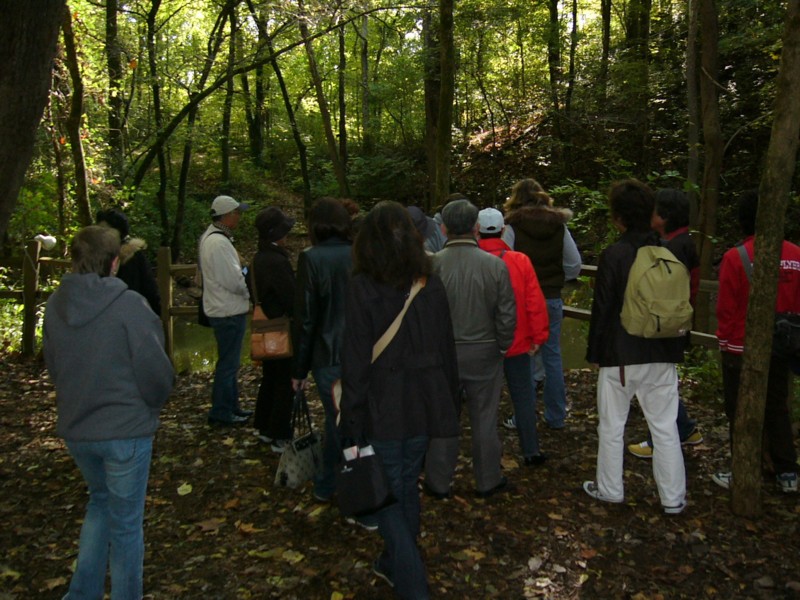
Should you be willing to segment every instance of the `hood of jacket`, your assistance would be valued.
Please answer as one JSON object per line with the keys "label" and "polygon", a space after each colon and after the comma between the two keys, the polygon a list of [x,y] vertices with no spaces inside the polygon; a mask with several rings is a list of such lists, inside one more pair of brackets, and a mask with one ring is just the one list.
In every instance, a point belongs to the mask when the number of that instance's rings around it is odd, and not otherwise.
{"label": "hood of jacket", "polygon": [[81,327],[93,321],[123,294],[128,289],[126,284],[117,277],[101,277],[96,274],[86,274],[68,273],[63,276],[58,290],[58,294],[54,294],[47,310],[54,310],[58,318],[71,327]]}
{"label": "hood of jacket", "polygon": [[512,226],[515,232],[521,232],[534,239],[547,239],[563,229],[564,225],[572,218],[573,213],[570,209],[545,206],[523,206],[511,212],[505,219],[505,223]]}
{"label": "hood of jacket", "polygon": [[144,250],[147,246],[146,242],[140,238],[129,238],[123,242],[120,249],[120,264],[126,264],[139,250]]}

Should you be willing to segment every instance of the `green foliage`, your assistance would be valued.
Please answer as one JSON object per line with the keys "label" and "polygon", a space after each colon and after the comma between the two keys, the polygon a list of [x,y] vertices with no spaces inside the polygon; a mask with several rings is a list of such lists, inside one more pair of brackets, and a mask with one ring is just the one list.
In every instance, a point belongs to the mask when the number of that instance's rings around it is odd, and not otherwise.
{"label": "green foliage", "polygon": [[370,156],[358,156],[351,162],[349,176],[354,196],[361,201],[372,199],[390,199],[405,203],[418,203],[424,195],[424,176],[411,158],[399,155],[379,154],[374,154]]}
{"label": "green foliage", "polygon": [[678,365],[679,378],[689,384],[683,387],[681,393],[693,398],[703,401],[721,397],[722,381],[720,358],[718,351],[698,346],[692,346],[686,354],[684,363]]}

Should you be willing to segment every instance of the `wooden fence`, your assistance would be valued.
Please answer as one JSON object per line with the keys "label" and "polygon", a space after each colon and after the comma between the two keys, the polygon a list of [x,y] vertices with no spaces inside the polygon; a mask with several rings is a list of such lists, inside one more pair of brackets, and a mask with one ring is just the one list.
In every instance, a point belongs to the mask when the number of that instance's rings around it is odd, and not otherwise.
{"label": "wooden fence", "polygon": [[[43,270],[49,274],[69,268],[71,261],[41,256],[41,244],[35,240],[27,244],[22,258],[8,259],[0,261],[0,266],[18,268],[22,267],[22,289],[0,290],[0,298],[9,298],[23,304],[22,354],[30,357],[36,353],[35,334],[37,322],[37,306],[46,299],[49,293],[40,289],[40,281]],[[174,323],[176,318],[181,317],[196,320],[198,310],[197,305],[174,306],[173,279],[177,277],[193,278],[196,272],[197,264],[173,264],[171,260],[171,252],[169,247],[161,247],[158,252],[156,277],[161,299],[162,312],[161,316],[165,335],[167,353],[172,360],[174,356]],[[715,335],[692,330],[690,338],[693,344],[713,349],[717,347],[717,341]],[[590,319],[590,310],[565,305],[564,310],[565,317],[586,321]],[[717,281],[701,280],[699,292],[714,293],[717,288]],[[596,275],[596,266],[584,265],[581,270],[581,274],[592,278]]]}

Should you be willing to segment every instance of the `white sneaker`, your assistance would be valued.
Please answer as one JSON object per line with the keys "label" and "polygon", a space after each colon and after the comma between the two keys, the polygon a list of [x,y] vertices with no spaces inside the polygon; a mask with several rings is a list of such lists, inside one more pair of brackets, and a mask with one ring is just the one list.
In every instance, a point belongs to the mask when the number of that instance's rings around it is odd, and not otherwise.
{"label": "white sneaker", "polygon": [[712,481],[721,487],[725,489],[729,489],[732,481],[732,472],[719,472],[711,475]]}
{"label": "white sneaker", "polygon": [[512,415],[502,421],[502,425],[507,429],[511,430],[515,430],[518,428],[517,427],[515,419],[515,415],[512,414]]}
{"label": "white sneaker", "polygon": [[583,488],[586,493],[593,498],[600,501],[612,503],[624,503],[624,498],[615,499],[607,497],[600,492],[595,481],[585,481],[583,484]]}

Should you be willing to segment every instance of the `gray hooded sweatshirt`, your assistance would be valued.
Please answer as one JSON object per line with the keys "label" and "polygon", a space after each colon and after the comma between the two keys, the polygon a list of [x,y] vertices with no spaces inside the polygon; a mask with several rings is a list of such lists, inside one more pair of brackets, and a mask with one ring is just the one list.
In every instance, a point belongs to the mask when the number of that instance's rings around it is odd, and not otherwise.
{"label": "gray hooded sweatshirt", "polygon": [[58,412],[57,434],[68,441],[99,441],[153,436],[159,424],[158,416],[171,391],[174,379],[174,371],[164,349],[164,339],[161,323],[142,296],[128,289],[125,283],[116,277],[69,273],[64,276],[59,287],[47,302],[44,320],[44,355],[47,367],[55,386]]}

